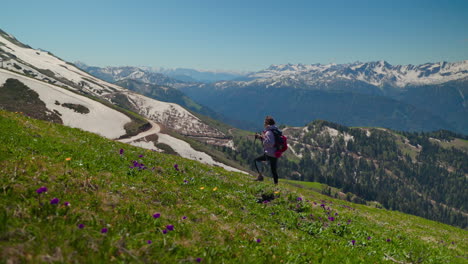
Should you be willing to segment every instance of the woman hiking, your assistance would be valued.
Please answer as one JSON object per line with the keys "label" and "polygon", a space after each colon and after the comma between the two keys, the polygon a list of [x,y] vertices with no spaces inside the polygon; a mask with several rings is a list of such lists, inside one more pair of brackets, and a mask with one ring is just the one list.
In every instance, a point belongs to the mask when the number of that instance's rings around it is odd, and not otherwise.
{"label": "woman hiking", "polygon": [[264,126],[265,130],[260,134],[255,134],[255,138],[259,138],[262,142],[264,150],[264,154],[258,157],[254,160],[256,170],[258,171],[258,176],[254,181],[263,181],[264,179],[263,175],[259,170],[257,164],[258,162],[269,161],[274,182],[275,185],[278,184],[277,163],[278,159],[275,155],[276,150],[274,130],[279,131],[275,125],[275,121],[271,116],[267,116],[264,122]]}

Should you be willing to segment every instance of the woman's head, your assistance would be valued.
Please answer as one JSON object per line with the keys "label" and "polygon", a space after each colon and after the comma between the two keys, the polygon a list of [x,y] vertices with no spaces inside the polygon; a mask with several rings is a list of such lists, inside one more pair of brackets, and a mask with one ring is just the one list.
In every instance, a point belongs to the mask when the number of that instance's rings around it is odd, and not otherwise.
{"label": "woman's head", "polygon": [[271,125],[275,125],[275,123],[274,119],[270,116],[266,116],[264,123],[265,126]]}

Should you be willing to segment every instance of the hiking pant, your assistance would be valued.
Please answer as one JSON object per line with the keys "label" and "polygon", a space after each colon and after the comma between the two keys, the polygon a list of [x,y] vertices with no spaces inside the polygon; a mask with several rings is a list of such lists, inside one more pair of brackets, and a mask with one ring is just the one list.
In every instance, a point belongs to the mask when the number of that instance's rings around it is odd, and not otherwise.
{"label": "hiking pant", "polygon": [[258,170],[257,162],[269,161],[271,169],[272,175],[273,175],[274,183],[276,184],[278,183],[277,164],[278,158],[272,157],[265,154],[264,155],[257,157],[254,161],[255,167],[258,173],[260,173],[259,168]]}

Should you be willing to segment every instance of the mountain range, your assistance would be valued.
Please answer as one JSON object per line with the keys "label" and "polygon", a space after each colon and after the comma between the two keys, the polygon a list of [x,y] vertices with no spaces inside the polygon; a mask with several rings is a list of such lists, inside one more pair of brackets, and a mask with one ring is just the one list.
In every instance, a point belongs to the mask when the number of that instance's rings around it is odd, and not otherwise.
{"label": "mountain range", "polygon": [[399,65],[393,66],[384,61],[360,63],[315,65],[291,64],[273,65],[264,70],[240,75],[234,80],[225,80],[207,83],[176,80],[147,70],[143,67],[111,67],[103,68],[84,66],[97,76],[102,76],[105,72],[109,81],[115,82],[124,79],[131,79],[151,84],[168,86],[180,90],[197,102],[224,116],[230,124],[241,128],[253,130],[259,129],[255,124],[261,123],[266,112],[275,116],[284,124],[299,126],[316,119],[324,119],[352,126],[377,126],[406,131],[431,131],[439,129],[446,129],[462,133],[468,133],[468,121],[465,117],[468,113],[468,105],[466,98],[468,91],[468,61],[428,63],[420,65]]}
{"label": "mountain range", "polygon": [[[463,79],[468,77],[468,60],[454,63],[443,62],[433,63],[428,63],[420,65],[399,65],[393,66],[385,61],[368,62],[366,63],[358,62],[347,64],[333,64],[323,65],[319,64],[311,65],[295,64],[272,65],[267,69],[257,72],[249,74],[245,77],[246,81],[242,82],[245,85],[251,85],[255,83],[267,83],[267,87],[305,87],[303,86],[326,89],[330,87],[326,84],[342,80],[346,80],[361,81],[370,85],[381,88],[382,92],[386,88],[391,87],[397,89],[417,85],[430,85],[444,83],[449,81]],[[221,83],[219,86],[224,87]]]}
{"label": "mountain range", "polygon": [[179,83],[209,83],[213,82],[238,79],[244,77],[248,73],[221,71],[213,71],[184,68],[177,68],[173,69],[167,68],[159,68],[144,66],[112,66],[102,67],[90,66],[83,62],[75,62],[74,64],[80,68],[100,78],[109,82],[119,81],[125,79],[133,79],[143,82],[161,85],[176,85]]}
{"label": "mountain range", "polygon": [[392,66],[382,60],[381,62],[358,63],[337,65],[274,65],[265,70],[250,74],[240,81],[225,81],[208,84],[187,85],[178,88],[196,101],[232,119],[260,123],[266,112],[277,117],[281,123],[297,126],[307,124],[310,120],[323,119],[351,126],[377,126],[406,131],[431,131],[439,129],[446,129],[462,133],[468,133],[468,103],[466,99],[468,94],[468,61],[453,63],[431,63],[420,65]]}

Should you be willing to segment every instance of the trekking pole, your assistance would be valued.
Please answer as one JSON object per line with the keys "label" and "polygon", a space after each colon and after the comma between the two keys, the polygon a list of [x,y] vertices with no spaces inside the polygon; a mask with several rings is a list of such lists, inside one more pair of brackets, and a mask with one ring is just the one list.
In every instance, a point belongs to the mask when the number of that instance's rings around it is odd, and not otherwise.
{"label": "trekking pole", "polygon": [[257,139],[260,135],[261,134],[256,132],[254,138],[254,143],[253,141],[255,147],[255,145]]}

